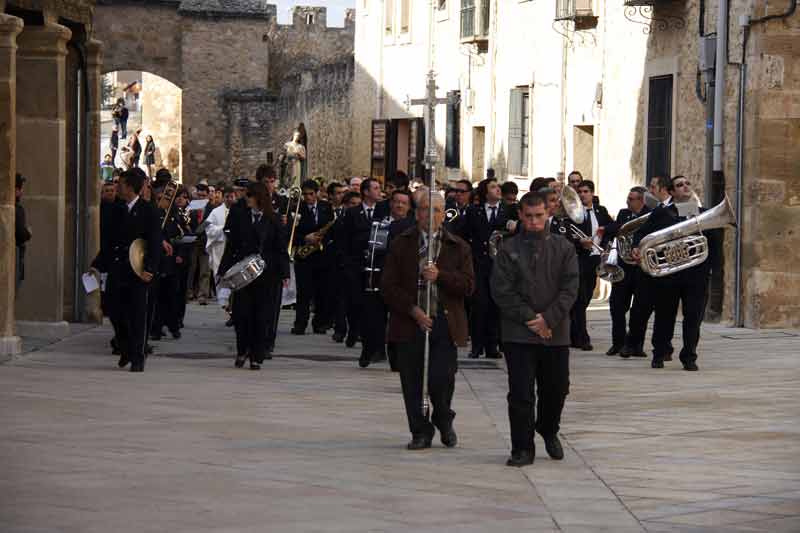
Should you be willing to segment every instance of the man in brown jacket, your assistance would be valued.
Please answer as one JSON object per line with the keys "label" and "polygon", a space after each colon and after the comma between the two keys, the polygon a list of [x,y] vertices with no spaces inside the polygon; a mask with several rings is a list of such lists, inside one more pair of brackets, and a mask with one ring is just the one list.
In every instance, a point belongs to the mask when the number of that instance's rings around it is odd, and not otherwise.
{"label": "man in brown jacket", "polygon": [[[491,280],[491,288],[502,315],[501,334],[507,363],[509,386],[508,402],[512,445],[512,453],[506,465],[519,467],[532,464],[535,456],[534,429],[543,437],[548,454],[555,460],[563,459],[563,450],[557,436],[561,414],[569,387],[570,310],[577,297],[579,283],[577,258],[573,245],[560,235],[552,234],[547,227],[546,197],[538,193],[527,193],[520,201],[521,232],[504,240],[496,258]],[[536,400],[532,390],[535,378],[539,398],[538,415],[534,416]]]}
{"label": "man in brown jacket", "polygon": [[[434,192],[433,201],[432,239],[428,239],[429,198],[427,189],[421,189],[415,194],[416,212],[416,227],[409,229],[394,239],[390,247],[383,272],[382,289],[384,300],[390,311],[387,342],[396,344],[404,400],[412,438],[407,447],[410,451],[429,448],[437,427],[444,446],[453,447],[458,442],[452,424],[455,413],[451,408],[457,367],[457,346],[466,346],[468,329],[464,301],[474,291],[474,278],[470,246],[441,226],[444,219],[444,198]],[[430,331],[430,351],[428,385],[430,399],[433,407],[432,423],[424,415],[422,409],[423,368],[425,331]],[[433,283],[430,314],[424,311],[426,281]],[[427,265],[427,245],[432,240],[434,263]]]}

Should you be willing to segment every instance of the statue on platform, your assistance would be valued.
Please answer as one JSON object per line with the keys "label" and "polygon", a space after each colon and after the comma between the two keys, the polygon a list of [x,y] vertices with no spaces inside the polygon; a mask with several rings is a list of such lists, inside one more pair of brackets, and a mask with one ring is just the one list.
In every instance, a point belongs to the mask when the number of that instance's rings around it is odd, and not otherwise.
{"label": "statue on platform", "polygon": [[303,176],[303,163],[306,158],[306,149],[300,141],[301,135],[299,131],[295,130],[292,139],[284,145],[285,153],[285,162],[286,168],[284,176],[284,186],[289,187],[300,186]]}

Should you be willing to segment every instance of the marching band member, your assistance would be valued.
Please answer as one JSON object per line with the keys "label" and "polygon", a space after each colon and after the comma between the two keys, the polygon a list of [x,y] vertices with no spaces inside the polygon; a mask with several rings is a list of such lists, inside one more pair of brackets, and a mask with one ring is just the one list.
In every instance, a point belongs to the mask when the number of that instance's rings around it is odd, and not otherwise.
{"label": "marching band member", "polygon": [[477,358],[485,351],[486,358],[500,358],[499,343],[499,313],[489,288],[489,282],[493,261],[489,253],[488,240],[493,231],[512,231],[516,226],[514,210],[502,203],[501,189],[495,178],[487,178],[480,182],[477,189],[480,205],[467,207],[464,215],[456,218],[451,228],[471,246],[475,277],[475,290],[470,303],[470,327],[471,349],[469,357]]}
{"label": "marching band member", "polygon": [[[415,192],[416,226],[397,236],[390,247],[382,277],[381,292],[390,311],[388,333],[388,341],[396,344],[402,389],[412,439],[407,446],[410,451],[430,448],[436,428],[440,433],[442,444],[451,448],[457,444],[457,437],[453,427],[454,412],[451,407],[457,368],[457,346],[466,346],[467,326],[464,299],[472,293],[474,282],[469,246],[441,225],[444,219],[444,199],[438,193],[433,196],[433,218],[429,225],[429,192],[423,188]],[[422,411],[423,391],[425,329],[429,332],[430,357],[429,361],[428,388],[433,411],[432,420],[428,420]],[[425,304],[425,288],[428,281],[432,284],[431,308],[427,312],[420,306]],[[427,264],[427,246],[432,246],[434,264]]]}
{"label": "marching band member", "polygon": [[224,190],[223,203],[214,209],[210,214],[207,219],[206,233],[207,239],[206,249],[208,253],[210,267],[212,272],[217,272],[225,249],[225,232],[224,234],[225,223],[231,208],[235,202],[235,195],[232,187],[226,187]]}
{"label": "marching band member", "polygon": [[[671,346],[679,303],[682,309],[683,319],[682,329],[683,347],[679,356],[684,369],[688,371],[698,371],[696,348],[699,342],[701,324],[704,316],[707,299],[708,283],[712,270],[719,268],[719,230],[703,232],[708,240],[709,256],[703,263],[660,278],[655,288],[655,315],[653,335],[653,345],[654,351],[651,368],[663,368],[666,355],[671,351]],[[684,175],[672,177],[670,191],[673,201],[669,206],[661,205],[655,208],[649,218],[635,235],[634,241],[636,245],[645,236],[688,219],[678,208],[678,204],[687,204],[692,200],[693,195],[690,181]],[[637,247],[633,252],[636,259],[640,259]],[[700,207],[699,212],[706,211]]]}
{"label": "marching band member", "polygon": [[[345,218],[340,228],[340,242],[343,246],[343,254],[348,290],[348,323],[350,327],[346,341],[346,347],[353,347],[358,339],[364,320],[364,281],[365,255],[367,251],[370,232],[373,220],[380,220],[388,215],[388,208],[385,203],[381,203],[381,190],[380,183],[373,178],[367,178],[360,182],[361,205],[348,208],[345,212]],[[367,351],[367,347],[362,345],[362,350],[359,360],[359,366],[364,367],[368,366],[373,355]]]}
{"label": "marching band member", "polygon": [[[147,334],[148,318],[148,289],[157,271],[162,249],[162,242],[157,213],[153,205],[141,197],[146,177],[144,173],[131,169],[121,174],[118,186],[119,195],[125,203],[122,224],[113,228],[114,234],[111,241],[115,243],[112,252],[112,263],[107,284],[109,296],[112,300],[118,326],[117,339],[121,353],[118,365],[122,368],[131,363],[130,372],[143,372],[145,359],[144,354]],[[134,240],[140,238],[146,241],[143,273],[140,278],[132,269],[129,258],[129,249]]]}
{"label": "marching band member", "polygon": [[[620,354],[625,344],[626,336],[626,315],[629,310],[639,279],[643,274],[636,265],[632,265],[620,260],[619,265],[625,273],[623,280],[612,284],[611,294],[609,300],[609,304],[612,323],[612,345],[605,354],[609,356]],[[647,190],[643,187],[638,186],[630,189],[626,201],[628,207],[620,210],[615,221],[609,224],[606,228],[604,239],[609,242],[615,238],[620,228],[626,223],[648,213],[650,209],[645,205],[644,196]],[[622,353],[623,358],[639,354],[628,354]]]}
{"label": "marching band member", "polygon": [[[637,279],[632,306],[631,306],[628,331],[620,356],[627,358],[632,356],[639,357],[648,357],[643,350],[648,322],[655,309],[655,292],[659,280],[637,271]],[[650,191],[659,201],[659,206],[667,207],[673,203],[671,193],[671,178],[664,176],[656,176],[651,179]],[[671,360],[672,345],[664,356],[666,360]]]}
{"label": "marching band member", "polygon": [[348,331],[347,312],[347,289],[344,265],[341,228],[344,221],[344,216],[346,208],[343,201],[348,188],[341,183],[333,181],[327,187],[328,197],[333,209],[336,222],[331,232],[333,237],[328,245],[334,258],[334,264],[331,276],[332,293],[335,299],[333,323],[334,329],[332,340],[337,343],[343,343]]}
{"label": "marching band member", "polygon": [[[413,226],[414,220],[408,217],[411,206],[410,194],[407,190],[395,188],[390,199],[391,207],[390,215],[382,220],[383,229],[386,233],[386,244],[380,248],[377,243],[370,243],[366,251],[365,264],[372,270],[365,273],[365,286],[362,340],[363,346],[363,352],[368,355],[359,361],[361,367],[367,366],[372,362],[379,361],[386,358],[386,317],[387,311],[385,303],[379,290],[382,271],[384,267],[387,250],[392,238]],[[391,367],[396,367],[396,354],[392,354],[390,362]],[[370,240],[375,235],[371,231]]]}
{"label": "marching band member", "polygon": [[[295,257],[295,271],[297,291],[296,316],[291,334],[304,335],[310,316],[310,304],[314,301],[314,316],[312,322],[313,333],[325,334],[331,323],[331,305],[329,280],[334,257],[325,249],[313,253],[305,259]],[[297,252],[303,245],[320,243],[323,239],[319,232],[323,227],[334,221],[334,213],[331,204],[316,197],[320,186],[316,181],[310,179],[301,183],[302,201],[299,211],[299,220],[292,221],[295,227],[293,250]]]}
{"label": "marching band member", "polygon": [[[593,347],[587,330],[586,319],[586,311],[591,301],[597,282],[597,269],[601,260],[601,254],[594,246],[600,244],[604,228],[613,221],[605,207],[595,203],[595,191],[594,182],[587,180],[582,180],[578,186],[577,191],[586,213],[583,224],[577,226],[589,238],[582,240],[574,241],[578,257],[580,283],[578,295],[571,312],[571,346],[586,351],[592,351]],[[575,171],[569,177],[574,177]]]}
{"label": "marching band member", "polygon": [[264,272],[248,285],[236,292],[232,302],[237,349],[236,367],[240,369],[249,358],[251,370],[259,370],[263,360],[272,358],[267,350],[267,335],[271,327],[270,322],[274,318],[273,307],[276,279],[286,287],[290,276],[285,229],[279,222],[272,209],[272,203],[264,183],[256,182],[248,186],[246,198],[247,209],[230,210],[226,226],[226,245],[217,275],[222,275],[237,262],[252,254],[260,254],[266,264]]}
{"label": "marching band member", "polygon": [[[502,338],[508,370],[509,392],[508,397],[512,450],[506,465],[518,467],[532,464],[535,456],[534,432],[538,432],[544,440],[547,452],[555,460],[563,459],[563,450],[557,435],[565,399],[569,390],[569,312],[578,294],[578,265],[574,248],[566,239],[547,230],[546,199],[539,193],[526,193],[520,201],[520,221],[523,229],[515,235],[504,240],[497,255],[491,279],[491,287],[502,316]],[[539,401],[537,413],[533,386],[535,381]]]}

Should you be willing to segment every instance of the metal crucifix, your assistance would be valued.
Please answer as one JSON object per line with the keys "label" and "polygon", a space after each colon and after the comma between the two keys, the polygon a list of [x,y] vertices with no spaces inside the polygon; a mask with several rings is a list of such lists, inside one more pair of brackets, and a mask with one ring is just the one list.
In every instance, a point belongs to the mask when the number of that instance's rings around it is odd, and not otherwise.
{"label": "metal crucifix", "polygon": [[[429,175],[429,192],[427,246],[427,262],[430,266],[436,260],[433,256],[434,240],[432,229],[434,213],[433,196],[436,192],[435,166],[438,159],[438,154],[435,139],[435,118],[436,106],[448,103],[448,98],[436,98],[436,75],[432,69],[427,76],[426,95],[425,99],[411,99],[407,101],[407,105],[426,105],[426,117],[425,134],[426,138],[424,163]],[[424,343],[422,398],[422,413],[427,420],[430,415],[430,404],[428,387],[430,360],[430,331],[426,329]],[[431,302],[432,288],[431,281],[426,281],[425,313],[430,316],[431,312]]]}

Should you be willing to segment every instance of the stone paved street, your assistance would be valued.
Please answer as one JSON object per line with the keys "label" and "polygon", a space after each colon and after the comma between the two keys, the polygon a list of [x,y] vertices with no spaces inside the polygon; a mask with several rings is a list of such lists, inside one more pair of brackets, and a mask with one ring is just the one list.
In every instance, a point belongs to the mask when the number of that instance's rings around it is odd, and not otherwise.
{"label": "stone paved street", "polygon": [[233,331],[222,327],[218,308],[191,306],[183,339],[159,341],[143,375],[119,371],[108,349],[109,327],[86,330],[55,344],[26,338],[37,349],[0,366],[0,532],[101,532],[530,531],[800,531],[800,363],[800,338],[796,332],[736,330],[711,325],[704,327],[698,373],[683,372],[677,360],[655,372],[646,360],[605,357],[609,334],[607,310],[591,311],[594,353],[572,352],[571,389],[562,426],[566,457],[561,464],[548,459],[538,438],[539,455],[534,466],[519,470],[503,466],[508,450],[505,371],[501,362],[462,360],[454,402],[460,447],[413,453],[403,450],[408,437],[398,378],[383,363],[361,371],[356,364],[357,352],[332,343],[327,336],[288,336],[290,312],[284,312],[277,356],[259,372],[232,368]]}

